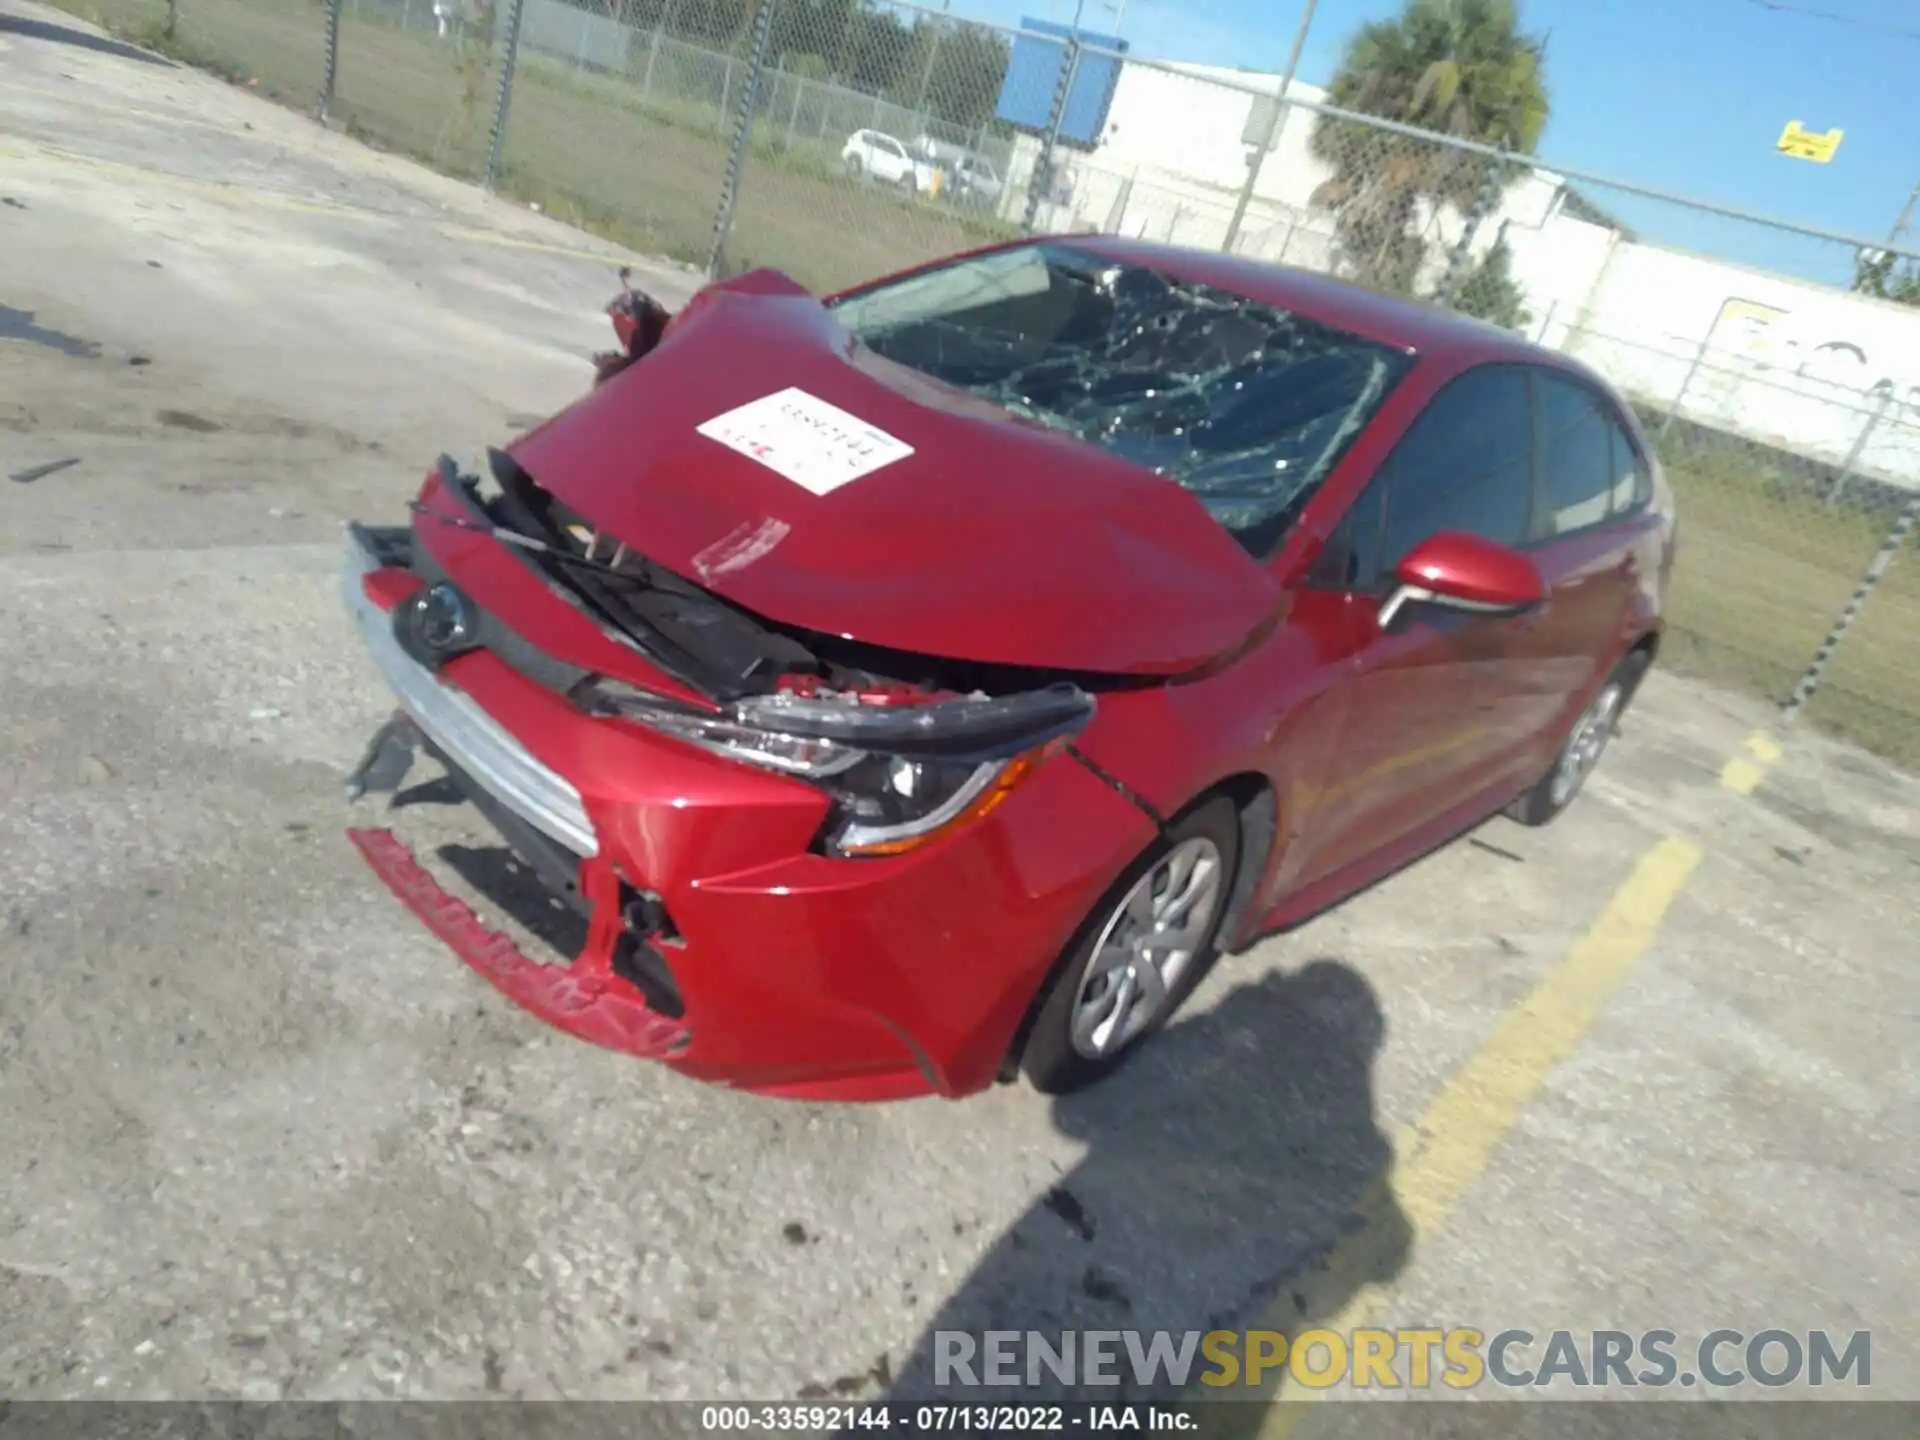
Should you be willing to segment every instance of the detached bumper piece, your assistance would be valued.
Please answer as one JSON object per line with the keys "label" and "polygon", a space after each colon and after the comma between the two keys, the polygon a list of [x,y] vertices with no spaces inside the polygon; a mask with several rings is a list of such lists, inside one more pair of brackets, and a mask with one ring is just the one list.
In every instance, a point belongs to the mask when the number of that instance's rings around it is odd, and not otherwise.
{"label": "detached bumper piece", "polygon": [[349,838],[382,881],[456,955],[511,1000],[560,1029],[588,1042],[643,1057],[663,1060],[681,1057],[692,1042],[687,1027],[650,1009],[628,981],[615,974],[611,960],[622,940],[616,880],[610,904],[597,905],[588,940],[579,958],[569,967],[543,965],[527,958],[511,938],[486,926],[462,901],[446,892],[390,830],[352,829]]}

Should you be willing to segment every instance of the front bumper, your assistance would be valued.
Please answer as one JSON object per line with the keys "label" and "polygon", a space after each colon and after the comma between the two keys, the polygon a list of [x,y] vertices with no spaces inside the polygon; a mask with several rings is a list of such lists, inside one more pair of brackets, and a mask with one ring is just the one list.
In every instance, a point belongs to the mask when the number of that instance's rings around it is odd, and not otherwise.
{"label": "front bumper", "polygon": [[[706,754],[622,721],[592,717],[484,649],[465,654],[431,673],[394,641],[390,612],[422,583],[357,542],[350,545],[345,596],[371,655],[421,734],[509,817],[493,817],[510,842],[522,824],[579,867],[573,900],[590,916],[586,943],[568,966],[539,964],[482,924],[385,831],[352,831],[354,843],[391,890],[470,966],[528,1011],[583,1040],[661,1061],[694,1078],[788,1098],[867,1100],[931,1093],[959,1096],[991,1085],[1039,986],[1101,894],[1153,833],[1141,811],[1067,756],[1048,762],[987,817],[914,853],[885,859],[837,860],[812,851],[828,802],[814,786]],[[438,566],[468,594],[486,596],[495,567],[522,563],[498,544],[461,540],[433,554]],[[632,962],[636,946],[670,972],[679,1015],[649,1004]],[[635,895],[645,895],[667,929],[640,934],[629,924]],[[539,617],[515,614],[525,641],[539,645]]]}
{"label": "front bumper", "polygon": [[403,707],[430,740],[509,809],[556,842],[584,857],[597,853],[598,841],[577,788],[534,757],[525,746],[460,689],[443,684],[404,650],[395,636],[391,612],[395,602],[416,585],[389,586],[377,600],[368,579],[388,567],[356,533],[350,540],[341,575],[343,599],[368,652]]}

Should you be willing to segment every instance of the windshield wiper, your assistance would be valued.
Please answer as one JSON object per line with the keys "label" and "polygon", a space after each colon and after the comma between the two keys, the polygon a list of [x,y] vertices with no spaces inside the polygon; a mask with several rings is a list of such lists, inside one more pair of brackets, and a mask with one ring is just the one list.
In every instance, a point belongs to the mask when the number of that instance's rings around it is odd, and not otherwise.
{"label": "windshield wiper", "polygon": [[[601,561],[593,561],[496,523],[487,512],[472,479],[461,475],[451,457],[441,456],[437,468],[447,494],[462,513],[456,515],[415,501],[410,508],[436,523],[487,534],[519,552],[529,566],[544,577],[563,598],[625,642],[672,679],[715,701],[724,702],[764,692],[769,687],[754,682],[757,665],[741,676],[728,673],[671,639],[656,626],[608,593],[602,575],[625,584],[646,585],[639,576]],[[547,566],[556,560],[575,568],[564,581]]]}

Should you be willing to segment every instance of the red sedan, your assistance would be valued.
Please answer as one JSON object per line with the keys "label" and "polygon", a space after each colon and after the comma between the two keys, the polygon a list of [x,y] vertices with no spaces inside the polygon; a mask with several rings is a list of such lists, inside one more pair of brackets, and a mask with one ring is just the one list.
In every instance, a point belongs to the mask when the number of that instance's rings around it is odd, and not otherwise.
{"label": "red sedan", "polygon": [[1580,791],[1657,649],[1675,526],[1670,492],[1630,409],[1579,363],[1477,322],[1284,268],[1116,239],[1077,237],[991,247],[822,300],[766,270],[708,287],[676,316],[631,293],[612,310],[625,345],[586,397],[468,474],[442,459],[401,527],[352,527],[345,599],[402,706],[376,736],[349,790],[394,790],[417,750],[435,757],[523,860],[590,921],[579,956],[530,958],[459,903],[384,829],[351,832],[382,878],[471,965],[531,1012],[574,1034],[739,1089],[818,1100],[966,1094],[1021,1073],[1053,1093],[1105,1075],[1173,1013],[1215,957],[1319,911],[1502,810],[1531,825],[1550,820]]}

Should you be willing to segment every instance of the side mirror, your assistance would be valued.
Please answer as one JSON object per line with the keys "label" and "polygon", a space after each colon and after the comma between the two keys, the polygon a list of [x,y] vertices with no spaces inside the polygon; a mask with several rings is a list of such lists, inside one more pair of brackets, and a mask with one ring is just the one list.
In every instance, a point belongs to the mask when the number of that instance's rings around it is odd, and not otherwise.
{"label": "side mirror", "polygon": [[1443,532],[1433,535],[1410,551],[1395,567],[1396,586],[1380,609],[1379,624],[1384,631],[1407,603],[1421,602],[1467,612],[1494,615],[1518,615],[1540,604],[1545,598],[1545,586],[1537,568],[1526,555],[1481,538],[1457,532]]}
{"label": "side mirror", "polygon": [[623,265],[618,272],[623,289],[607,307],[619,346],[617,351],[598,354],[593,357],[596,387],[622,371],[656,347],[673,317],[659,301],[631,286],[631,270]]}

